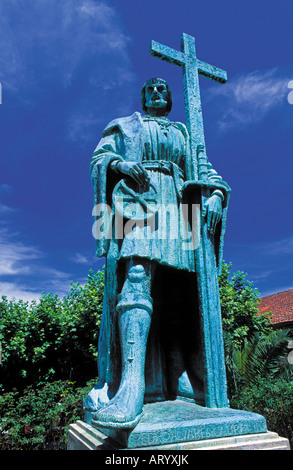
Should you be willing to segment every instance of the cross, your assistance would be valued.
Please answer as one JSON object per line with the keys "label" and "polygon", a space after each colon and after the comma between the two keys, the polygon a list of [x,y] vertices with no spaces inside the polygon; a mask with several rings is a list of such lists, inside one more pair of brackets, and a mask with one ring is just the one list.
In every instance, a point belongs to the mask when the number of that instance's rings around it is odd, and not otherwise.
{"label": "cross", "polygon": [[[196,57],[195,38],[183,33],[181,40],[181,52],[153,41],[150,47],[150,54],[168,62],[179,66],[183,69],[184,95],[186,118],[186,123],[190,136],[191,158],[191,173],[186,177],[192,181],[186,181],[185,186],[190,183],[194,187],[201,187],[201,202],[202,208],[209,197],[212,183],[208,181],[207,161],[199,83],[199,74],[224,84],[227,80],[227,75],[225,71],[201,61]],[[204,351],[206,373],[205,382],[205,402],[207,407],[227,407],[227,398],[224,357],[222,350],[220,304],[219,297],[215,288],[217,281],[217,272],[215,262],[215,252],[207,224],[203,222],[202,227],[199,247],[195,252],[197,271],[197,282],[204,340]],[[201,223],[201,215],[197,213],[198,224]],[[220,182],[215,183],[220,186]]]}
{"label": "cross", "polygon": [[223,84],[227,81],[227,75],[225,71],[216,67],[201,61],[196,57],[195,38],[187,34],[183,33],[181,40],[181,52],[159,43],[155,41],[151,41],[150,50],[150,54],[161,59],[179,66],[183,69],[184,90],[184,94],[186,117],[186,123],[190,137],[190,142],[193,165],[193,174],[191,175],[193,179],[206,179],[207,175],[206,163],[207,162],[201,102],[199,83],[199,74]]}

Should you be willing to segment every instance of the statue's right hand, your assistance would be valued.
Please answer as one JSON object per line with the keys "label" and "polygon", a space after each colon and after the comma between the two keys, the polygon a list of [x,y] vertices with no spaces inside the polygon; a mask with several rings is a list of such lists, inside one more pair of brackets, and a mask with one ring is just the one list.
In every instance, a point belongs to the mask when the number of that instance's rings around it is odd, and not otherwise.
{"label": "statue's right hand", "polygon": [[138,184],[144,184],[144,183],[149,181],[149,176],[147,172],[142,165],[142,164],[134,162],[119,162],[117,165],[117,170],[123,174],[129,176],[135,180]]}

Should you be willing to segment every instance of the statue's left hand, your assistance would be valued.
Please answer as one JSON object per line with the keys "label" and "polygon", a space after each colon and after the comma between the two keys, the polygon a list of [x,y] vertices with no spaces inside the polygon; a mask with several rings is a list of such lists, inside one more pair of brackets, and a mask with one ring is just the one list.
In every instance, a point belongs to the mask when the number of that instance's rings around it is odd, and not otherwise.
{"label": "statue's left hand", "polygon": [[147,172],[144,168],[142,164],[135,162],[118,162],[117,166],[117,170],[121,173],[125,175],[129,176],[133,179],[139,184],[144,184],[145,182],[149,182],[149,176]]}
{"label": "statue's left hand", "polygon": [[222,215],[222,203],[221,198],[217,195],[212,195],[206,202],[203,209],[203,216],[207,216],[208,231],[209,230],[213,235],[215,232],[216,226],[220,220]]}

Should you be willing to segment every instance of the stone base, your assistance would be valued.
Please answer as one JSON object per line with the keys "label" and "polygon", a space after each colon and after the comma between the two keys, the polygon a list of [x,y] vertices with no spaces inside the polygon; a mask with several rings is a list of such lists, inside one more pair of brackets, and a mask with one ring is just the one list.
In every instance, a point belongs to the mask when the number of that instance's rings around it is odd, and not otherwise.
{"label": "stone base", "polygon": [[92,450],[117,451],[124,450],[129,451],[133,450],[152,451],[182,451],[205,450],[290,450],[290,445],[288,439],[279,437],[277,433],[269,432],[213,439],[178,443],[138,448],[134,449],[121,448],[119,444],[92,426],[82,421],[78,421],[70,426],[68,436],[68,441],[67,450]]}
{"label": "stone base", "polygon": [[68,437],[68,450],[170,450],[235,449],[290,449],[288,440],[280,437],[275,433],[268,432],[264,417],[258,414],[229,408],[221,409],[209,409],[186,401],[176,400],[148,404],[144,406],[143,417],[135,428],[130,430],[115,429],[96,427],[90,416],[86,417],[87,423],[80,421],[70,426]]}

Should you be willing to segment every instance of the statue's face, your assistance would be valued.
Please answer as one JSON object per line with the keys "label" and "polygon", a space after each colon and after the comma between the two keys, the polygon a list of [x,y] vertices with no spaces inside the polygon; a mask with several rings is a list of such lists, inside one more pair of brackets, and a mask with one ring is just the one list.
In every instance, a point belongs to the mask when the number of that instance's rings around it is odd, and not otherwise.
{"label": "statue's face", "polygon": [[145,104],[146,108],[166,108],[167,104],[168,94],[166,85],[163,83],[157,82],[159,83],[150,83],[146,85],[145,92],[145,97],[146,101]]}

